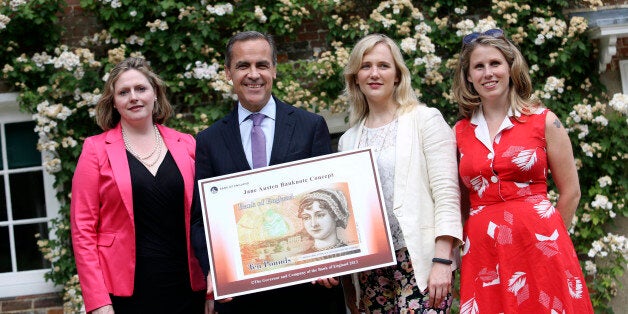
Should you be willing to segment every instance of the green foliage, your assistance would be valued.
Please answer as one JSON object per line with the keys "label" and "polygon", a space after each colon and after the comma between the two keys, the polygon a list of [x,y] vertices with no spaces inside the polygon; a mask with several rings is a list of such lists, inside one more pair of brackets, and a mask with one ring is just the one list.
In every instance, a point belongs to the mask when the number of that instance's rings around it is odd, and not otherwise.
{"label": "green foliage", "polygon": [[[215,1],[80,0],[82,8],[96,16],[104,29],[83,41],[80,48],[68,48],[59,44],[60,27],[55,22],[64,2],[39,0],[20,6],[12,14],[6,29],[0,29],[0,43],[7,53],[0,54],[3,79],[19,90],[22,110],[36,114],[41,149],[54,156],[44,163],[54,176],[62,206],[59,217],[52,222],[56,240],[42,241],[42,252],[50,254],[53,267],[46,277],[58,284],[66,284],[67,303],[81,304],[71,249],[68,226],[71,179],[84,137],[99,133],[91,115],[105,75],[114,64],[131,55],[146,57],[167,83],[177,115],[168,124],[193,135],[221,117],[231,108],[234,99],[222,65],[225,43],[231,35],[241,30],[257,30],[275,35],[279,44],[299,40],[297,34],[324,34],[327,42],[309,58],[280,62],[274,92],[281,99],[312,111],[346,112],[347,105],[342,96],[344,81],[342,72],[354,43],[365,34],[381,32],[399,42],[422,102],[441,110],[451,124],[457,119],[457,106],[451,98],[451,81],[463,35],[499,27],[520,47],[528,62],[537,96],[564,121],[573,143],[582,189],[582,196],[576,219],[570,231],[585,271],[594,306],[600,312],[610,312],[608,301],[617,293],[618,283],[627,261],[628,243],[624,236],[606,233],[615,215],[628,216],[626,187],[628,178],[625,161],[628,156],[626,118],[627,95],[608,95],[598,79],[593,45],[585,35],[586,21],[562,14],[568,1],[465,1],[461,0],[389,1],[281,0],[219,2]],[[28,43],[19,31],[26,25],[46,25],[41,42]],[[315,21],[324,32],[310,29]],[[7,7],[0,7],[0,13],[9,16]],[[590,62],[573,62],[587,58]]]}
{"label": "green foliage", "polygon": [[[61,37],[61,33],[63,29],[58,22],[57,12],[61,12],[67,1],[57,0],[33,0],[27,1],[23,4],[13,4],[8,0],[0,0],[0,64],[10,63],[13,59],[23,53],[29,54],[44,50],[53,50],[59,42]],[[5,19],[9,19],[8,24]]]}
{"label": "green foliage", "polygon": [[[201,79],[198,74],[194,77],[193,70],[201,66],[210,67],[210,72],[217,72],[222,65],[222,53],[230,36],[237,31],[246,30],[257,30],[278,36],[294,34],[294,30],[308,13],[304,8],[306,1],[246,1],[233,3],[208,1],[209,2],[161,1],[141,0],[122,5],[124,9],[112,6],[113,1],[80,0],[82,6],[97,13],[102,25],[107,25],[105,37],[115,44],[106,46],[113,47],[118,43],[126,45],[119,51],[127,55],[135,53],[143,55],[169,84],[172,97],[176,99],[177,111],[187,114],[192,114],[198,106],[226,105],[234,100],[216,92],[215,84],[220,84],[224,78],[206,72]],[[109,57],[109,63],[115,63],[123,56],[118,54],[115,58]]]}

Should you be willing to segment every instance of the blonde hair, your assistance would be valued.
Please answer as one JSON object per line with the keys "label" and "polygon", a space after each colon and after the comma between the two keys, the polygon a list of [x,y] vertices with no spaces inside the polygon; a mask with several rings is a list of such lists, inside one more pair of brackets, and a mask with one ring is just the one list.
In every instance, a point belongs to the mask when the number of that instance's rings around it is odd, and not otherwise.
{"label": "blonde hair", "polygon": [[369,112],[368,104],[365,96],[356,82],[356,76],[361,67],[362,62],[364,55],[370,52],[376,45],[381,44],[388,46],[391,52],[394,62],[399,82],[396,85],[393,94],[393,100],[401,111],[400,113],[415,105],[420,105],[419,101],[412,87],[410,72],[405,63],[401,52],[397,44],[390,38],[382,34],[370,34],[359,40],[350,54],[348,62],[344,69],[345,86],[344,95],[349,99],[350,115],[350,125],[354,125],[366,117]]}
{"label": "blonde hair", "polygon": [[471,82],[467,81],[471,55],[475,48],[479,46],[493,47],[499,50],[506,60],[509,66],[510,71],[509,94],[510,106],[513,111],[517,111],[524,114],[529,114],[534,111],[530,108],[541,106],[540,102],[532,92],[532,85],[528,66],[522,54],[518,48],[504,36],[495,37],[488,35],[480,35],[477,39],[468,44],[464,44],[461,50],[453,81],[452,91],[454,98],[458,103],[460,115],[465,118],[471,117],[481,104],[481,99]]}
{"label": "blonde hair", "polygon": [[114,128],[119,122],[121,118],[120,114],[114,107],[114,87],[121,74],[132,69],[141,72],[148,80],[155,92],[156,99],[153,111],[153,120],[155,123],[164,124],[173,112],[172,107],[166,96],[166,87],[162,79],[154,73],[145,59],[133,57],[130,57],[117,64],[110,72],[109,77],[105,83],[103,93],[96,105],[95,110],[96,123],[105,131]]}

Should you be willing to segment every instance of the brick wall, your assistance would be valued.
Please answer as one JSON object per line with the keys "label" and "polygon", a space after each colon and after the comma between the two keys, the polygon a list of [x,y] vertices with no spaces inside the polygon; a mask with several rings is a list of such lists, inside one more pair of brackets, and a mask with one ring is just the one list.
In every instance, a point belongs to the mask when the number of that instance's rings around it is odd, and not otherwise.
{"label": "brick wall", "polygon": [[61,25],[66,29],[62,37],[62,43],[72,47],[73,46],[77,46],[79,41],[85,36],[89,36],[92,35],[99,30],[97,19],[93,15],[86,12],[80,7],[80,0],[67,0],[65,10],[63,15],[59,16]]}
{"label": "brick wall", "polygon": [[628,0],[605,0],[601,1],[603,2],[605,6],[622,5],[628,5]]}
{"label": "brick wall", "polygon": [[290,37],[288,36],[276,38],[276,42],[278,51],[278,62],[283,62],[289,60],[296,60],[312,58],[314,52],[328,48],[326,44],[326,39],[327,31],[323,24],[316,22],[321,20],[317,18],[313,18],[309,21],[303,22],[299,29],[295,30],[297,32],[296,37]]}
{"label": "brick wall", "polygon": [[628,59],[628,37],[624,37],[622,38],[618,38],[616,48],[617,48],[617,52],[612,58],[611,62],[607,66],[607,71],[619,71],[619,61],[623,60]]}
{"label": "brick wall", "polygon": [[33,295],[7,298],[0,298],[0,313],[13,314],[63,314],[62,302],[63,303],[61,296],[57,293],[52,293],[50,294]]}

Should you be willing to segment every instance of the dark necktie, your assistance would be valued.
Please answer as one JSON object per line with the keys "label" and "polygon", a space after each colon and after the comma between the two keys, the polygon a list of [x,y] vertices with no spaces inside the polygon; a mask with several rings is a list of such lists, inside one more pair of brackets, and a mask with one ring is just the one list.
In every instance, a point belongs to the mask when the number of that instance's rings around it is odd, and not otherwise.
{"label": "dark necktie", "polygon": [[265,167],[267,165],[266,158],[266,141],[264,133],[261,127],[261,123],[266,116],[260,113],[252,113],[249,117],[253,122],[253,126],[251,130],[251,144],[252,158],[253,168]]}

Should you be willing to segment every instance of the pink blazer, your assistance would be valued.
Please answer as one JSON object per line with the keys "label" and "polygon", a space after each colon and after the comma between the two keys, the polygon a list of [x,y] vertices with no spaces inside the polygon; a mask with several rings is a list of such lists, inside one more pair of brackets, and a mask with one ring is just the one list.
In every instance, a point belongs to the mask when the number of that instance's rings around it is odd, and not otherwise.
{"label": "pink blazer", "polygon": [[[89,137],[85,140],[72,182],[71,209],[71,231],[75,258],[85,306],[87,312],[111,303],[109,294],[120,296],[131,296],[133,292],[136,256],[134,215],[130,172],[120,124],[115,128],[98,135]],[[201,269],[190,244],[190,213],[194,184],[195,139],[191,136],[158,124],[159,130],[183,177],[185,189],[184,200],[186,233],[190,278],[192,289],[196,291],[206,289],[206,283]]]}

